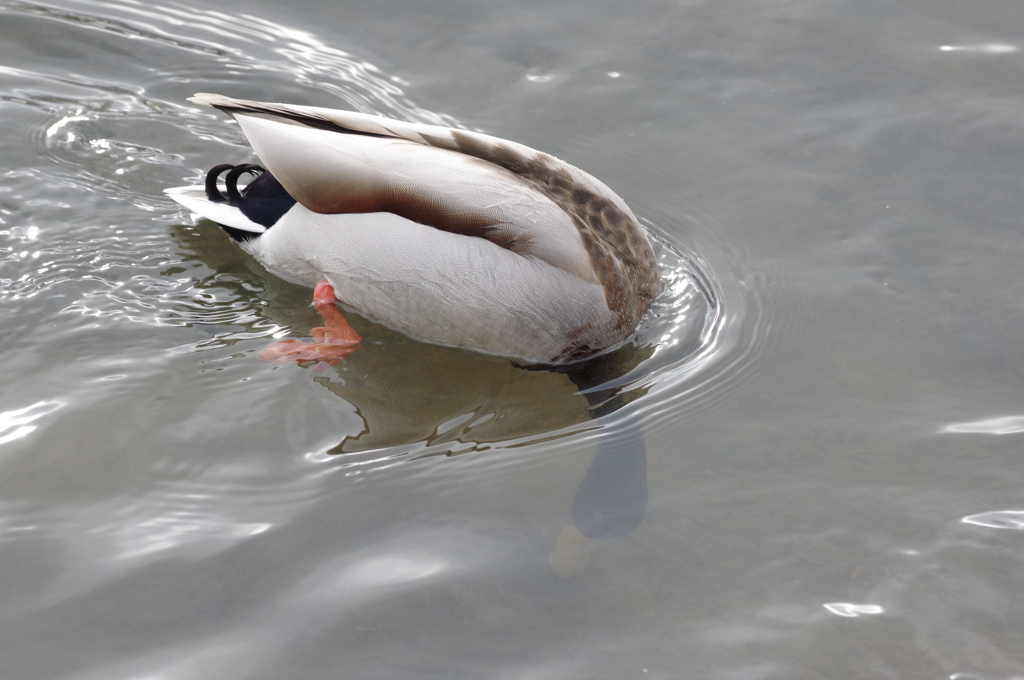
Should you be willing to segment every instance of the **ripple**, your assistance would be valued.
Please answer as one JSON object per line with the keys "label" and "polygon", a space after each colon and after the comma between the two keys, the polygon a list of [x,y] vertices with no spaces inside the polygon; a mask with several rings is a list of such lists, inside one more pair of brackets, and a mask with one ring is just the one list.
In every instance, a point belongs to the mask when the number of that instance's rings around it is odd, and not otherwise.
{"label": "ripple", "polygon": [[[727,240],[717,234],[718,227],[711,218],[684,214],[680,215],[655,214],[648,224],[673,264],[665,268],[670,292],[666,300],[671,311],[668,316],[679,321],[664,323],[659,347],[651,360],[636,371],[649,387],[649,393],[638,407],[647,427],[656,428],[688,420],[722,406],[730,395],[764,368],[762,360],[771,349],[786,321],[778,318],[767,297],[772,281],[767,280],[743,249],[723,247]],[[683,310],[697,302],[690,297],[673,298],[674,281],[680,274],[704,303],[702,320],[687,320]],[[699,234],[691,248],[701,255],[683,255],[689,250],[683,243],[683,234]],[[700,333],[687,342],[677,343],[687,330]],[[656,318],[661,310],[657,304],[653,314]]]}
{"label": "ripple", "polygon": [[995,435],[1014,434],[1024,432],[1024,416],[1006,416],[967,422],[949,424],[941,428],[940,432],[955,433],[975,433]]}
{"label": "ripple", "polygon": [[960,522],[991,528],[1024,530],[1024,511],[1004,510],[1006,511],[994,511],[972,515],[962,518]]}
{"label": "ripple", "polygon": [[858,617],[864,615],[875,615],[884,613],[884,609],[881,606],[870,604],[834,603],[827,603],[822,606],[835,615],[846,617]]}
{"label": "ripple", "polygon": [[292,484],[262,484],[261,477],[272,471],[247,469],[242,465],[223,464],[188,470],[181,480],[183,470],[154,468],[132,496],[118,495],[92,503],[77,503],[71,508],[59,503],[42,509],[23,502],[20,507],[8,505],[0,532],[0,543],[32,539],[55,542],[75,562],[102,562],[103,569],[91,574],[75,573],[54,582],[38,604],[44,606],[76,596],[171,554],[179,558],[202,559],[257,537],[300,513],[321,490],[304,478]]}
{"label": "ripple", "polygon": [[1000,43],[986,43],[982,44],[960,45],[943,45],[938,48],[940,52],[960,52],[984,54],[1012,54],[1018,52],[1019,48],[1015,45]]}
{"label": "ripple", "polygon": [[62,402],[56,401],[40,401],[30,406],[19,409],[4,412],[0,412],[0,445],[8,443],[24,437],[36,430],[38,426],[29,424],[63,406]]}

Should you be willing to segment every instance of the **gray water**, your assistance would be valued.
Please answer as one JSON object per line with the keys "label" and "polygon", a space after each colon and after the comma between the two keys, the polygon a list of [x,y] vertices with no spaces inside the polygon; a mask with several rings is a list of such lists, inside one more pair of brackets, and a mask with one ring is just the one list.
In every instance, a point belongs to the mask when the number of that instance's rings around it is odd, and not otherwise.
{"label": "gray water", "polygon": [[[827,0],[566,2],[161,2],[66,0],[50,4],[0,0],[0,484],[0,677],[20,680],[426,678],[1010,679],[1024,677],[1024,350],[1020,341],[1024,314],[1024,6],[1011,0]],[[525,370],[498,358],[418,343],[350,312],[365,347],[329,369],[262,363],[256,353],[275,339],[307,337],[318,321],[309,292],[269,275],[208,221],[195,222],[160,192],[197,179],[212,165],[254,160],[235,124],[184,99],[204,90],[253,99],[344,108],[479,130],[548,151],[600,177],[631,205],[653,238],[667,287],[636,335],[580,387],[565,373]]]}

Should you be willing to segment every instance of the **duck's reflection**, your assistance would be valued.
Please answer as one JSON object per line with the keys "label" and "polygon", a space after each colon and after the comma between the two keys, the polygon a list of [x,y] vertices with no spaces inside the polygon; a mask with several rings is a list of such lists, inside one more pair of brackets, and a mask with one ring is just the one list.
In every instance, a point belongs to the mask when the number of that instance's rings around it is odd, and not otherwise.
{"label": "duck's reflection", "polygon": [[[596,451],[574,495],[569,525],[558,538],[551,560],[552,568],[565,577],[579,572],[585,562],[587,539],[608,539],[624,535],[641,524],[647,508],[647,466],[644,436],[639,419],[626,405],[647,391],[627,378],[653,350],[630,345],[594,359],[567,367],[520,367],[507,360],[462,350],[415,342],[351,313],[348,319],[363,338],[363,348],[316,377],[315,381],[353,406],[363,422],[360,430],[347,433],[328,453],[351,454],[420,442],[433,445],[450,443],[453,452],[490,448],[492,444],[572,430],[572,426],[596,421]],[[209,228],[175,228],[175,233],[193,255],[219,274],[197,283],[195,288],[222,288],[243,298],[252,298],[254,287],[264,304],[256,310],[262,321],[288,327],[299,337],[321,321],[309,304],[310,292],[269,275],[211,224]]]}

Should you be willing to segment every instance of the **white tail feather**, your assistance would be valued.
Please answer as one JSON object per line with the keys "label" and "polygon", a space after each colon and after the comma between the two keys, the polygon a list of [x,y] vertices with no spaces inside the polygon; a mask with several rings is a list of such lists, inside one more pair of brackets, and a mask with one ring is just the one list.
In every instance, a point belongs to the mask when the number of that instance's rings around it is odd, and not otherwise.
{"label": "white tail feather", "polygon": [[254,222],[244,215],[238,207],[223,203],[214,203],[208,199],[203,186],[186,186],[166,189],[165,193],[177,202],[191,211],[224,226],[259,234],[268,231],[266,227]]}

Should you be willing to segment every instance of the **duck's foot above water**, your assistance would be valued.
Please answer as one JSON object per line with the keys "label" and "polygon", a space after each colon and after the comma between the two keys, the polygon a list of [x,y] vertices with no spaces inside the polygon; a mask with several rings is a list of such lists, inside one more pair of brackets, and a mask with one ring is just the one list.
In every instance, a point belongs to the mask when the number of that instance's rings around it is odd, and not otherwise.
{"label": "duck's foot above water", "polygon": [[342,314],[335,306],[338,301],[333,289],[325,279],[317,285],[314,291],[314,306],[324,319],[325,326],[313,328],[311,332],[313,342],[292,339],[273,342],[257,354],[260,359],[279,364],[300,364],[308,362],[315,362],[314,370],[321,371],[343,360],[350,354],[360,348],[361,337],[348,323]]}

